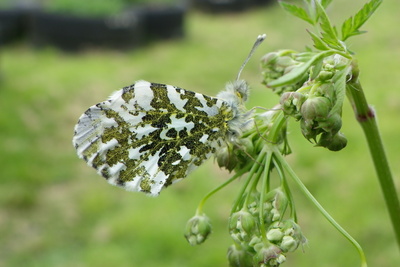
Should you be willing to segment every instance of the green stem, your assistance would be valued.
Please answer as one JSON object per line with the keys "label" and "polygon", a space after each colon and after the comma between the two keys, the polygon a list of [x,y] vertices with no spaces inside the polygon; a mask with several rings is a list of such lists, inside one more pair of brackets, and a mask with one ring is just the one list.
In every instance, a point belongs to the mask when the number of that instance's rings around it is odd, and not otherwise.
{"label": "green stem", "polygon": [[252,164],[248,164],[247,166],[243,168],[240,172],[236,173],[235,175],[219,186],[207,194],[200,202],[198,206],[196,211],[196,215],[198,215],[202,214],[202,209],[205,203],[208,199],[210,197],[217,192],[245,173],[247,172]]}
{"label": "green stem", "polygon": [[274,155],[280,163],[285,170],[294,181],[300,189],[307,197],[317,208],[328,221],[356,248],[359,254],[361,262],[361,267],[366,267],[367,265],[365,255],[361,247],[356,240],[341,227],[330,215],[321,205],[308,190],[304,184],[301,181],[293,170],[286,161],[282,154],[275,148]]}
{"label": "green stem", "polygon": [[363,130],[366,138],[375,168],[389,213],[399,247],[400,249],[400,203],[391,172],[377,124],[375,112],[368,104],[359,81],[356,76],[353,80],[349,82],[347,91],[349,100],[352,104],[355,115]]}
{"label": "green stem", "polygon": [[267,189],[269,182],[268,183],[270,176],[270,166],[272,159],[272,154],[273,153],[269,152],[266,157],[265,164],[263,170],[263,174],[261,188],[261,194],[259,202],[259,208],[260,206],[259,215],[260,229],[262,238],[265,243],[269,242],[268,241],[266,237],[265,223],[264,220],[264,209],[265,197],[268,192]]}
{"label": "green stem", "polygon": [[[254,164],[253,162],[249,162],[250,166],[252,166],[248,175],[247,174],[247,179],[245,183],[242,187],[241,190],[238,195],[237,198],[234,203],[231,210],[231,214],[232,214],[238,210],[239,209],[237,209],[242,201],[243,196],[245,196],[245,192],[249,184],[253,177],[254,173],[260,169],[261,167],[258,163]],[[260,159],[265,155],[261,154],[257,157],[256,161],[260,163]]]}

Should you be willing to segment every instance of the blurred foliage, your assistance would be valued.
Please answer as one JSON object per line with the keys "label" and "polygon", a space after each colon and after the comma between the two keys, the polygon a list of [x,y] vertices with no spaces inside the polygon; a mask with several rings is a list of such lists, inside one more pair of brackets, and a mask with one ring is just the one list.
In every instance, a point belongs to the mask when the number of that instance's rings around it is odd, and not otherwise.
{"label": "blurred foliage", "polygon": [[[226,251],[231,242],[226,225],[231,203],[238,190],[238,182],[228,187],[204,207],[213,224],[214,232],[202,246],[191,247],[183,237],[185,223],[193,214],[202,196],[228,178],[229,174],[216,168],[211,160],[184,180],[163,191],[158,198],[150,198],[138,193],[130,193],[109,185],[82,161],[78,159],[71,144],[73,128],[80,114],[90,106],[107,98],[115,90],[141,79],[170,84],[214,96],[227,81],[234,78],[255,37],[261,33],[267,33],[267,39],[251,59],[241,76],[253,86],[248,107],[257,106],[272,107],[279,99],[260,84],[259,58],[265,53],[283,48],[300,49],[311,42],[305,31],[306,24],[288,15],[276,5],[243,13],[215,15],[192,12],[188,18],[186,39],[153,44],[139,50],[124,52],[93,50],[77,54],[67,54],[53,49],[33,50],[23,44],[4,47],[0,50],[0,255],[0,266],[227,266]],[[342,226],[359,241],[365,250],[370,266],[394,267],[400,258],[387,214],[362,132],[354,118],[350,107],[345,105],[343,127],[348,139],[348,145],[343,151],[334,153],[321,148],[315,148],[302,137],[297,127],[291,127],[290,136],[293,153],[288,159],[310,190]],[[398,19],[396,1],[385,1],[371,20],[364,27],[368,33],[352,40],[352,50],[356,52],[361,70],[361,79],[368,98],[377,110],[382,134],[397,183],[400,172],[400,151],[398,114],[400,113],[399,77],[400,39],[393,33]],[[299,220],[310,243],[303,250],[291,255],[284,266],[358,266],[358,256],[352,246],[337,233],[293,187]],[[333,2],[329,12],[341,21],[359,9],[366,2],[338,0]]]}
{"label": "blurred foliage", "polygon": [[99,16],[102,15],[112,15],[121,12],[126,8],[130,8],[131,6],[138,5],[149,4],[153,5],[160,4],[170,4],[176,2],[172,0],[153,0],[149,1],[143,0],[87,0],[84,1],[78,0],[51,0],[45,2],[44,6],[46,10],[68,13],[74,14]]}
{"label": "blurred foliage", "polygon": [[126,8],[136,5],[151,4],[149,5],[170,4],[178,3],[176,0],[110,0],[87,0],[83,1],[79,0],[0,0],[0,7],[4,8],[15,7],[25,7],[23,6],[41,7],[45,10],[60,13],[79,15],[101,16],[118,14]]}
{"label": "blurred foliage", "polygon": [[44,2],[44,8],[49,11],[59,12],[71,14],[86,15],[98,16],[105,15],[111,15],[116,14],[120,12],[125,8],[127,4],[125,0],[115,0],[111,1],[107,0],[88,0],[84,1],[76,0],[53,0]]}

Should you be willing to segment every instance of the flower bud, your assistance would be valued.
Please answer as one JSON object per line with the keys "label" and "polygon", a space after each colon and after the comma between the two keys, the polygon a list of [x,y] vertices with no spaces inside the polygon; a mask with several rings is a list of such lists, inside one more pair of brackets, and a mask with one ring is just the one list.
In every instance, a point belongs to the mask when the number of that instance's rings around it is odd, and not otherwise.
{"label": "flower bud", "polygon": [[205,215],[196,215],[189,220],[186,225],[185,232],[185,237],[190,244],[191,245],[197,245],[203,243],[211,232],[211,224],[209,218]]}
{"label": "flower bud", "polygon": [[308,140],[312,139],[315,140],[317,136],[317,135],[321,133],[321,130],[314,127],[314,122],[311,120],[305,120],[304,118],[300,120],[300,123],[301,131],[304,137]]}
{"label": "flower bud", "polygon": [[244,267],[248,266],[249,267],[253,266],[252,263],[252,255],[248,252],[242,249],[237,247],[236,245],[233,245],[228,248],[227,256],[229,264],[229,266],[234,267]]}
{"label": "flower bud", "polygon": [[277,52],[271,52],[269,53],[268,53],[261,58],[261,61],[262,67],[266,67],[266,66],[275,64],[276,60],[279,56]]}
{"label": "flower bud", "polygon": [[297,247],[301,244],[306,242],[306,240],[301,231],[300,227],[297,223],[290,219],[280,222],[276,222],[272,225],[271,226],[270,231],[274,230],[272,229],[278,230],[282,233],[282,237],[281,238],[278,242],[274,242],[274,244],[278,245],[282,250],[284,252],[291,252],[297,249]]}
{"label": "flower bud", "polygon": [[347,143],[347,139],[344,135],[344,134],[339,132],[334,135],[333,135],[329,133],[323,133],[320,138],[317,145],[328,148],[329,150],[334,151],[339,151],[345,147],[346,147]]}
{"label": "flower bud", "polygon": [[215,156],[219,167],[221,168],[223,167],[227,169],[228,171],[232,171],[237,165],[238,162],[237,157],[234,153],[232,144],[227,144],[227,145],[218,149]]}
{"label": "flower bud", "polygon": [[229,223],[229,230],[232,231],[242,231],[249,235],[251,235],[255,229],[256,223],[255,219],[249,212],[242,210],[239,211],[234,213],[233,213],[230,218]]}
{"label": "flower bud", "polygon": [[270,212],[272,216],[271,219],[272,222],[277,221],[279,221],[281,219],[282,215],[276,208],[272,208]]}
{"label": "flower bud", "polygon": [[301,115],[299,113],[302,105],[306,99],[306,98],[303,94],[296,92],[286,92],[281,95],[280,102],[282,108],[285,113],[285,114],[294,116],[296,118],[300,118]]}
{"label": "flower bud", "polygon": [[292,252],[296,250],[299,244],[292,236],[284,236],[282,239],[282,241],[279,247],[281,248],[283,252]]}
{"label": "flower bud", "polygon": [[264,264],[266,266],[278,266],[286,260],[285,256],[282,253],[281,249],[278,247],[274,245],[270,244],[271,245],[264,245],[260,248],[257,250],[256,254],[253,259],[253,266],[259,266]]}
{"label": "flower bud", "polygon": [[318,123],[318,127],[322,129],[326,132],[331,134],[334,135],[340,131],[342,124],[342,120],[340,114],[336,113],[333,114],[329,115],[326,119],[321,121]]}
{"label": "flower bud", "polygon": [[333,102],[334,102],[333,98],[335,93],[335,89],[333,83],[329,82],[325,83],[323,83],[318,86],[316,91],[316,95],[318,96],[322,96],[327,98]]}
{"label": "flower bud", "polygon": [[272,229],[268,231],[266,235],[267,239],[271,242],[276,243],[280,242],[284,236],[284,233],[278,228],[272,228]]}
{"label": "flower bud", "polygon": [[322,81],[326,81],[332,78],[335,73],[334,71],[330,71],[322,70],[324,71],[320,71],[317,77],[317,80]]}
{"label": "flower bud", "polygon": [[331,103],[329,99],[324,97],[309,97],[303,104],[301,108],[301,113],[302,117],[306,120],[319,120],[323,119],[327,117],[331,108]]}

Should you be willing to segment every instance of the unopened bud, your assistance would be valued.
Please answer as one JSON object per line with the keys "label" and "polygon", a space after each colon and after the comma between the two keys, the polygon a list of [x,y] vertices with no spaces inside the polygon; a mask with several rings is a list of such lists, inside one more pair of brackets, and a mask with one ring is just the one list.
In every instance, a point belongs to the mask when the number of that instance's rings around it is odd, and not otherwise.
{"label": "unopened bud", "polygon": [[329,133],[323,133],[320,138],[317,145],[328,148],[329,150],[334,151],[339,151],[345,147],[346,147],[347,143],[347,139],[344,135],[344,134],[339,132],[334,135],[333,135]]}
{"label": "unopened bud", "polygon": [[261,63],[263,67],[274,64],[277,58],[279,57],[277,52],[271,52],[269,53],[268,53],[261,58]]}
{"label": "unopened bud", "polygon": [[256,224],[256,222],[253,216],[253,215],[246,211],[242,210],[241,209],[240,211],[233,213],[230,218],[229,223],[229,227],[230,231],[243,231],[248,234],[250,234],[254,231]]}
{"label": "unopened bud", "polygon": [[328,71],[324,70],[324,71],[319,72],[317,79],[317,80],[322,81],[326,81],[332,78],[335,73],[334,71]]}
{"label": "unopened bud", "polygon": [[236,167],[238,162],[237,159],[236,155],[234,155],[233,150],[233,148],[231,144],[226,144],[228,145],[224,146],[217,150],[216,155],[216,157],[215,155],[219,167],[221,168],[223,167],[230,171],[231,171]]}
{"label": "unopened bud", "polygon": [[280,102],[282,108],[285,113],[285,114],[294,116],[295,118],[299,118],[301,115],[299,113],[302,105],[306,99],[306,98],[307,97],[300,93],[296,92],[286,92],[281,95]]}
{"label": "unopened bud", "polygon": [[311,139],[315,140],[317,136],[320,132],[320,130],[314,128],[314,124],[313,120],[305,120],[303,117],[300,122],[301,131],[303,135],[307,140],[311,140]]}
{"label": "unopened bud", "polygon": [[323,83],[317,87],[316,94],[318,96],[322,96],[327,98],[333,101],[332,99],[333,99],[335,93],[335,89],[332,83],[330,82],[326,83]]}
{"label": "unopened bud", "polygon": [[331,103],[329,99],[324,97],[309,97],[303,104],[301,108],[301,113],[302,117],[306,120],[320,120],[327,117],[331,108]]}
{"label": "unopened bud", "polygon": [[229,266],[233,267],[237,267],[252,266],[252,256],[250,253],[243,249],[239,248],[235,245],[233,245],[228,248],[227,256],[229,264]]}
{"label": "unopened bud", "polygon": [[284,235],[284,233],[282,233],[281,229],[277,228],[272,228],[274,229],[269,230],[266,235],[267,238],[270,242],[277,243],[281,241]]}
{"label": "unopened bud", "polygon": [[334,135],[337,133],[338,133],[342,126],[342,121],[341,117],[339,113],[335,113],[330,115],[324,120],[320,121],[319,120],[318,127],[323,129],[324,131]]}
{"label": "unopened bud", "polygon": [[284,236],[280,245],[280,248],[285,252],[292,252],[296,250],[299,244],[292,236]]}
{"label": "unopened bud", "polygon": [[209,218],[205,215],[196,215],[189,220],[186,225],[185,232],[185,237],[190,244],[191,245],[197,245],[203,243],[211,232],[211,224]]}
{"label": "unopened bud", "polygon": [[285,261],[286,257],[279,257],[281,256],[285,256],[282,254],[282,250],[278,247],[274,245],[270,244],[271,245],[265,245],[260,248],[257,252],[253,259],[254,259],[253,266],[259,266],[263,264],[266,266],[278,266]]}

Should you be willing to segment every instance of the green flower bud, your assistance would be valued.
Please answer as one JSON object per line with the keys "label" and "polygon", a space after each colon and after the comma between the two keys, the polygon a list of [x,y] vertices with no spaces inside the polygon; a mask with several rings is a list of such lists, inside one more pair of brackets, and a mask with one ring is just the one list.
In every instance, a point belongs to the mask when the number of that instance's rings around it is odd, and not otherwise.
{"label": "green flower bud", "polygon": [[310,139],[316,140],[317,135],[321,133],[321,130],[314,127],[314,122],[311,120],[309,120],[301,119],[300,122],[301,131],[303,135],[307,140],[312,140]]}
{"label": "green flower bud", "polygon": [[258,249],[256,253],[256,254],[253,258],[253,266],[264,266],[262,265],[269,266],[278,266],[286,260],[280,248],[274,245],[265,245]]}
{"label": "green flower bud", "polygon": [[257,251],[264,245],[262,240],[260,236],[253,236],[253,237],[248,244],[252,247]]}
{"label": "green flower bud", "polygon": [[333,84],[330,82],[326,83],[323,83],[317,87],[316,95],[318,96],[322,96],[327,98],[332,101],[330,102],[333,103],[334,101],[334,97],[335,91]]}
{"label": "green flower bud", "polygon": [[281,248],[283,252],[292,252],[296,250],[299,244],[292,236],[284,236],[282,239],[282,241],[279,247]]}
{"label": "green flower bud", "polygon": [[316,79],[320,81],[326,81],[332,78],[335,73],[334,71],[328,71],[324,70],[320,72],[319,73]]}
{"label": "green flower bud", "polygon": [[254,231],[256,226],[256,222],[254,217],[253,216],[253,215],[246,211],[242,210],[240,210],[240,211],[233,213],[230,218],[229,223],[229,230],[233,232],[239,231],[240,232],[245,232],[246,234],[251,235]]}
{"label": "green flower bud", "polygon": [[283,252],[291,252],[297,249],[297,247],[301,244],[306,242],[306,240],[301,231],[301,229],[299,225],[292,220],[288,219],[280,222],[276,222],[270,226],[271,232],[274,228],[276,233],[278,229],[282,234],[282,235],[281,239],[277,242],[273,242],[281,248]]}
{"label": "green flower bud", "polygon": [[281,219],[282,215],[276,208],[272,208],[270,212],[272,216],[271,219],[272,222],[277,221],[279,221]]}
{"label": "green flower bud", "polygon": [[269,53],[268,53],[261,58],[261,63],[262,67],[267,67],[267,66],[275,64],[276,61],[279,56],[277,52],[271,52]]}
{"label": "green flower bud", "polygon": [[331,103],[329,99],[324,97],[309,97],[303,104],[301,108],[301,113],[302,117],[306,120],[320,120],[325,119],[328,115],[331,108]]}
{"label": "green flower bud", "polygon": [[300,112],[299,114],[302,105],[306,99],[306,98],[307,97],[300,93],[296,92],[286,92],[281,95],[280,102],[282,108],[285,114],[294,116],[294,117],[298,119],[301,117]]}
{"label": "green flower bud", "polygon": [[276,258],[272,259],[271,259],[269,263],[269,266],[274,266],[278,267],[279,266],[286,261],[286,259],[285,255],[281,254]]}
{"label": "green flower bud", "polygon": [[319,120],[318,127],[322,129],[326,132],[331,134],[334,135],[337,133],[338,133],[342,126],[342,120],[340,115],[341,114],[335,113],[330,115],[324,120],[320,121]]}
{"label": "green flower bud", "polygon": [[203,243],[211,232],[211,224],[209,218],[205,215],[197,215],[193,217],[187,222],[185,229],[185,237],[190,244],[191,245],[197,245]]}
{"label": "green flower bud", "polygon": [[224,167],[225,168],[230,171],[231,171],[237,166],[238,162],[237,156],[234,154],[233,147],[231,144],[227,144],[227,145],[217,150],[215,157],[220,168]]}
{"label": "green flower bud", "polygon": [[276,243],[280,242],[284,236],[284,233],[278,228],[272,228],[272,229],[268,231],[266,235],[267,239],[271,242]]}
{"label": "green flower bud", "polygon": [[333,135],[330,133],[323,133],[320,138],[317,145],[320,146],[325,147],[332,151],[339,151],[345,147],[346,147],[347,143],[347,139],[344,135],[344,134],[339,132],[334,135]]}
{"label": "green flower bud", "polygon": [[252,267],[252,255],[247,251],[237,247],[236,245],[233,245],[228,248],[227,256],[229,264],[229,266],[234,267]]}

